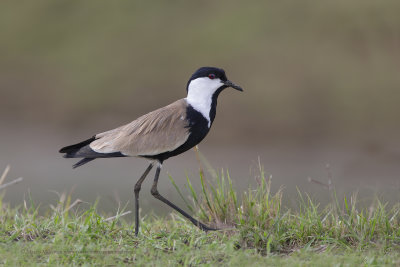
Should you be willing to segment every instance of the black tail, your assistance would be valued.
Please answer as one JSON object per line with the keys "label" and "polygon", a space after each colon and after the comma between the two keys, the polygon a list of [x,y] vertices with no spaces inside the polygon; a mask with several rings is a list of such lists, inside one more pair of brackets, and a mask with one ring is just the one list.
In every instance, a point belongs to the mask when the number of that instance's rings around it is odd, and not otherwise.
{"label": "black tail", "polygon": [[67,156],[69,154],[74,154],[82,148],[87,145],[88,145],[95,140],[95,136],[93,136],[93,137],[82,142],[72,145],[64,147],[59,150],[60,153],[64,153],[68,154],[64,156]]}
{"label": "black tail", "polygon": [[92,150],[89,145],[91,143],[97,138],[93,137],[84,141],[73,145],[67,146],[59,150],[60,153],[64,153],[66,154],[62,157],[69,158],[84,158],[72,166],[74,167],[72,168],[76,168],[81,166],[97,158],[123,157],[127,157],[126,156],[119,152],[107,153],[99,153]]}
{"label": "black tail", "polygon": [[[60,153],[66,153],[63,157],[68,158],[82,157],[81,153],[79,153],[82,149],[86,151],[85,147],[95,140],[95,139],[94,135],[93,137],[82,142],[72,145],[64,147],[59,150]],[[83,165],[95,159],[97,157],[92,157],[94,158],[84,158],[75,164],[73,166],[74,169]]]}
{"label": "black tail", "polygon": [[96,159],[97,158],[83,158],[83,159],[79,161],[71,167],[75,168],[74,169],[83,165],[87,163]]}

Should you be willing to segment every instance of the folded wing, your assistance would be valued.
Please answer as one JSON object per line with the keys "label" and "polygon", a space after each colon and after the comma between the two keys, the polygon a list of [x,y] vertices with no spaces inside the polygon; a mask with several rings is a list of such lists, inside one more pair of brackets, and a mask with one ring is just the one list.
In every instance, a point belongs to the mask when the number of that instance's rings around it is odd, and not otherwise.
{"label": "folded wing", "polygon": [[101,153],[112,153],[119,152],[127,156],[151,156],[174,150],[186,142],[189,136],[189,132],[186,117],[186,110],[187,104],[185,99],[181,99],[165,107],[161,108],[142,116],[130,123],[112,130],[95,135],[96,140],[90,143],[90,148],[96,152]]}

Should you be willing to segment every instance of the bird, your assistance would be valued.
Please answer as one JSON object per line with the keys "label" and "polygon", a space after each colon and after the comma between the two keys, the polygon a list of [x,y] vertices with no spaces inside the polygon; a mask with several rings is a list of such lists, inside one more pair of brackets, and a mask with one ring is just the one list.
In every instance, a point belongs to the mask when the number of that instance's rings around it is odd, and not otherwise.
{"label": "bird", "polygon": [[137,181],[134,187],[135,207],[135,233],[137,237],[139,230],[139,193],[143,182],[153,167],[157,166],[151,190],[152,195],[181,214],[202,230],[207,231],[218,230],[202,223],[191,216],[159,193],[157,186],[160,173],[164,161],[171,157],[178,155],[192,148],[201,142],[207,135],[214,121],[216,114],[217,98],[223,90],[229,87],[243,92],[243,88],[228,80],[224,70],[216,67],[201,67],[194,72],[186,84],[187,96],[168,105],[148,113],[127,124],[114,129],[97,134],[82,142],[61,148],[59,152],[66,158],[83,158],[72,166],[76,168],[99,158],[134,157],[144,158],[150,161],[148,167]]}

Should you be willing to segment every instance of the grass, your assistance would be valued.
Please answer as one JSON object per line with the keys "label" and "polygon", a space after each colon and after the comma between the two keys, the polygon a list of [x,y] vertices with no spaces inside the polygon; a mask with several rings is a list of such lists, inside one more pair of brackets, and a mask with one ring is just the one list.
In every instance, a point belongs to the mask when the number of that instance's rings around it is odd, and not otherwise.
{"label": "grass", "polygon": [[[43,215],[38,214],[39,207],[30,199],[20,206],[14,208],[5,203],[0,202],[0,264],[11,266],[27,264],[32,265],[64,265],[68,264],[87,265],[127,264],[156,266],[161,265],[181,265],[188,266],[221,264],[226,265],[267,265],[322,266],[326,265],[347,266],[400,265],[400,204],[389,207],[375,198],[367,209],[358,207],[355,195],[339,199],[335,196],[334,191],[330,190],[332,202],[324,208],[318,206],[310,197],[299,192],[297,209],[292,210],[282,206],[282,190],[271,192],[271,182],[260,165],[260,173],[257,187],[248,189],[242,196],[238,196],[228,173],[222,172],[214,178],[214,182],[207,182],[202,171],[200,177],[202,186],[200,192],[196,192],[188,180],[186,191],[191,195],[192,201],[186,201],[187,208],[203,221],[224,230],[204,233],[173,212],[168,218],[147,217],[143,220],[139,237],[134,236],[134,225],[123,218],[128,213],[124,208],[118,211],[116,216],[107,218],[97,212],[96,203],[89,210],[80,210],[78,201],[72,201],[71,197],[65,194],[60,194],[60,201]],[[186,192],[176,186],[178,193],[184,196]]]}

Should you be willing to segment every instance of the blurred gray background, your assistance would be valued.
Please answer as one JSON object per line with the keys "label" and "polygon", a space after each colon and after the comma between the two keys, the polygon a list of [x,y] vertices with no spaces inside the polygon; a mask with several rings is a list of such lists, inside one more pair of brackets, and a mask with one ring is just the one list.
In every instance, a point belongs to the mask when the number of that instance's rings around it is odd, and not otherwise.
{"label": "blurred gray background", "polygon": [[[63,146],[78,142],[95,134],[131,121],[141,115],[185,96],[185,86],[190,75],[200,66],[217,66],[225,69],[229,79],[244,87],[244,93],[226,89],[219,99],[216,121],[210,134],[200,145],[200,150],[216,170],[227,169],[239,193],[255,183],[259,158],[268,175],[272,175],[274,189],[284,186],[288,201],[296,199],[296,187],[308,192],[320,202],[327,198],[327,191],[321,185],[307,181],[308,176],[325,184],[330,179],[339,193],[358,191],[362,198],[369,199],[376,193],[388,200],[397,200],[400,192],[400,104],[400,2],[363,0],[345,1],[205,1],[197,2],[175,1],[1,1],[0,10],[0,171],[10,164],[12,169],[7,180],[22,176],[24,181],[7,189],[5,201],[20,204],[29,191],[34,201],[45,206],[58,200],[56,192],[73,190],[72,196],[91,203],[100,198],[99,208],[112,212],[116,210],[118,201],[132,203],[133,186],[148,162],[140,159],[125,159],[97,160],[73,171],[70,166],[76,161],[63,159],[57,151]],[[199,166],[193,151],[166,161],[162,174],[160,191],[173,201],[181,202],[167,176],[171,175],[183,189],[188,176],[197,187]],[[149,177],[141,195],[144,212],[163,206],[151,197],[148,187],[153,177]]]}

